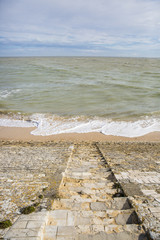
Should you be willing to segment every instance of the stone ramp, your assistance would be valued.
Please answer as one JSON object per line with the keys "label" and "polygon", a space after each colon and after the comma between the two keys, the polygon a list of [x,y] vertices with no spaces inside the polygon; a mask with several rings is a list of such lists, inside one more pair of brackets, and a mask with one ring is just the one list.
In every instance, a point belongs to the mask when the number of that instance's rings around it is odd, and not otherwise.
{"label": "stone ramp", "polygon": [[147,240],[148,238],[142,227],[138,217],[136,213],[132,207],[128,198],[124,196],[124,193],[114,176],[111,170],[96,145],[92,144],[80,144],[75,146],[67,164],[59,189],[59,197],[53,201],[52,210],[31,214],[27,216],[21,216],[11,228],[5,236],[4,240],[63,240],[104,240],[102,239],[111,240]]}
{"label": "stone ramp", "polygon": [[44,230],[44,240],[59,240],[64,239],[68,240],[97,239],[115,239],[120,240],[131,239],[135,240],[148,238],[141,227],[138,217],[134,210],[131,206],[127,198],[123,197],[123,191],[117,187],[116,179],[107,164],[105,160],[95,145],[81,145],[76,146],[69,160],[59,189],[60,199],[55,200],[53,204],[53,210],[49,212],[49,215],[47,225]]}
{"label": "stone ramp", "polygon": [[112,170],[116,178],[122,187],[125,193],[136,210],[140,219],[143,223],[143,225],[148,232],[151,238],[156,240],[160,240],[160,143],[137,143],[99,143],[98,147],[102,153]]}

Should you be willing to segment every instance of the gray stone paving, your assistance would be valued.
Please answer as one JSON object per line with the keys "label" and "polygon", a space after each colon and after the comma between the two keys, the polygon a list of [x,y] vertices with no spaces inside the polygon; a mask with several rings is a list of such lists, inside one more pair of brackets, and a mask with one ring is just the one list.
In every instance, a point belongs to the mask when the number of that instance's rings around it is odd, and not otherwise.
{"label": "gray stone paving", "polygon": [[[6,142],[0,142],[0,176],[1,180],[0,185],[0,221],[3,221],[7,219],[10,219],[12,223],[15,221],[20,214],[20,210],[25,207],[35,204],[39,206],[35,207],[38,211],[42,209],[46,209],[50,208],[53,196],[57,193],[60,182],[62,178],[62,171],[64,171],[70,154],[70,144],[65,143],[60,144],[52,143],[43,144],[39,143],[26,143],[12,142],[14,143]],[[0,236],[3,236],[6,230],[0,230]]]}
{"label": "gray stone paving", "polygon": [[139,217],[143,223],[145,229],[149,231],[150,235],[153,239],[160,239],[160,169],[159,165],[160,153],[160,143],[129,143],[125,144],[123,143],[119,144],[113,143],[109,143],[107,144],[98,144],[98,146],[112,170],[116,178],[119,182],[135,208],[137,211]]}
{"label": "gray stone paving", "polygon": [[[4,240],[35,240],[59,240],[64,239],[85,240],[89,239],[100,240],[106,239],[111,240],[148,240],[148,235],[144,230],[149,231],[152,239],[159,240],[159,214],[160,210],[159,201],[159,170],[158,166],[160,157],[159,152],[159,145],[123,143],[107,143],[105,144],[74,144],[74,150],[72,145],[66,145],[65,159],[69,157],[68,162],[63,160],[63,177],[60,184],[58,198],[53,200],[52,208],[49,212],[44,208],[39,209],[42,211],[26,215],[21,215],[5,235]],[[56,155],[56,151],[51,153],[58,158],[64,159],[63,154]],[[60,149],[59,152],[63,151],[63,147]],[[129,196],[125,198],[124,194]]]}
{"label": "gray stone paving", "polygon": [[119,240],[127,238],[128,239],[137,239],[141,236],[141,239],[148,239],[144,232],[139,226],[139,222],[136,213],[132,208],[127,198],[125,197],[114,198],[113,195],[122,190],[114,188],[114,181],[116,181],[110,169],[104,163],[104,159],[97,149],[96,145],[81,145],[76,146],[68,162],[67,167],[63,175],[63,178],[59,189],[60,199],[55,200],[53,204],[53,210],[49,212],[49,217],[47,225],[44,231],[44,240],[57,239],[55,240],[64,239],[115,239]]}
{"label": "gray stone paving", "polygon": [[4,239],[17,240],[22,240],[24,239],[31,240],[35,239],[38,240],[42,239],[43,231],[48,219],[48,211],[44,211],[44,212],[33,213],[28,215],[23,215],[19,217],[19,218],[14,224],[11,228],[10,231],[7,232],[4,238]]}

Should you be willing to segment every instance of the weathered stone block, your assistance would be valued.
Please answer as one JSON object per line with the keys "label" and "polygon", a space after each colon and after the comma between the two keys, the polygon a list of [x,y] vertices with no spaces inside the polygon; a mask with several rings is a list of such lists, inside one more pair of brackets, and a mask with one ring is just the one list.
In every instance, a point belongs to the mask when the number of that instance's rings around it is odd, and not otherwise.
{"label": "weathered stone block", "polygon": [[61,236],[74,237],[76,234],[77,233],[75,227],[71,226],[58,226],[57,236]]}
{"label": "weathered stone block", "polygon": [[87,217],[89,218],[85,217],[77,217],[75,224],[76,225],[87,225],[91,224],[91,218]]}
{"label": "weathered stone block", "polygon": [[66,219],[67,218],[68,210],[63,210],[59,209],[61,210],[55,210],[50,212],[49,216],[55,219]]}
{"label": "weathered stone block", "polygon": [[56,226],[46,226],[45,228],[44,237],[43,238],[47,240],[56,240],[57,230],[58,227]]}
{"label": "weathered stone block", "polygon": [[104,225],[99,225],[95,224],[97,225],[92,225],[92,228],[93,232],[97,233],[98,232],[104,231]]}
{"label": "weathered stone block", "polygon": [[[36,228],[39,228],[44,227],[45,223],[44,221],[28,221],[26,228],[29,229],[29,228],[31,229],[34,228],[32,229]],[[21,222],[20,223],[21,225]]]}
{"label": "weathered stone block", "polygon": [[22,228],[22,229],[26,228],[28,221],[19,221],[21,222],[17,221],[12,225],[12,230],[14,228],[18,229]]}
{"label": "weathered stone block", "polygon": [[75,224],[75,219],[77,214],[75,212],[69,211],[67,217],[67,221],[66,226],[74,226]]}
{"label": "weathered stone block", "polygon": [[16,238],[16,237],[21,239],[23,236],[23,238],[26,237],[40,237],[42,233],[42,231],[38,229],[10,229],[5,236],[4,239]]}
{"label": "weathered stone block", "polygon": [[106,204],[102,202],[92,202],[91,205],[91,210],[96,211],[101,211],[106,210]]}

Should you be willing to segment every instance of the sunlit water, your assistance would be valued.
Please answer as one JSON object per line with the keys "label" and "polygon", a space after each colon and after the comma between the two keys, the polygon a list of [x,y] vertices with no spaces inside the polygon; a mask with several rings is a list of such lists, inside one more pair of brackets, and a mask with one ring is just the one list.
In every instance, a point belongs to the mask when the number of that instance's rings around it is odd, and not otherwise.
{"label": "sunlit water", "polygon": [[47,58],[0,58],[0,107],[1,113],[0,126],[23,126],[23,127],[36,126],[36,128],[32,133],[36,135],[48,135],[61,133],[80,132],[101,132],[105,134],[134,137],[135,136],[140,136],[153,131],[160,131],[160,59],[134,58],[101,58],[55,57]]}

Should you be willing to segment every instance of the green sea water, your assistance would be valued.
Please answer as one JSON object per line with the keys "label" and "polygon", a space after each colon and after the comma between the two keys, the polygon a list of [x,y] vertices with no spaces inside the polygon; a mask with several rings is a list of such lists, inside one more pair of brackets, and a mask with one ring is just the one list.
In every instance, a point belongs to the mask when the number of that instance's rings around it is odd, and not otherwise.
{"label": "green sea water", "polygon": [[87,122],[94,119],[125,122],[132,121],[137,121],[148,118],[156,119],[159,125],[160,113],[160,59],[138,58],[132,58],[74,57],[35,57],[30,58],[0,58],[0,109],[3,115],[9,116],[9,113],[14,113],[14,118],[25,115],[32,116],[36,114],[36,121],[47,116],[54,121],[59,118],[61,120],[72,119],[73,122],[78,119],[78,121],[82,120]]}

